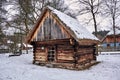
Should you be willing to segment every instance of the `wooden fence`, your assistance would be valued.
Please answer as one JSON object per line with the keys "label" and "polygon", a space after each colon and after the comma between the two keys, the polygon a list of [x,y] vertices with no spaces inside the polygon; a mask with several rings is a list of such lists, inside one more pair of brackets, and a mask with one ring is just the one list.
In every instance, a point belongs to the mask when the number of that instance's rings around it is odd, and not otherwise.
{"label": "wooden fence", "polygon": [[116,47],[118,48],[98,48],[98,51],[101,52],[105,52],[116,51],[120,51],[120,47]]}

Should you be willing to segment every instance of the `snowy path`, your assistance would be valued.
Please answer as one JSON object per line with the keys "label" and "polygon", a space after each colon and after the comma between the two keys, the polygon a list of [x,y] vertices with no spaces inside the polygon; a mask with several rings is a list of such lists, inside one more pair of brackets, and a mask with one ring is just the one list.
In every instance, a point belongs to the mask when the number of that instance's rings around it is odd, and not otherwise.
{"label": "snowy path", "polygon": [[93,66],[89,69],[81,71],[76,71],[63,69],[55,68],[48,68],[35,65],[32,64],[32,54],[24,54],[20,56],[12,57],[8,57],[8,55],[0,54],[0,80],[120,80],[120,55],[99,55],[97,59],[99,60],[97,61],[101,61],[101,63],[97,65]]}

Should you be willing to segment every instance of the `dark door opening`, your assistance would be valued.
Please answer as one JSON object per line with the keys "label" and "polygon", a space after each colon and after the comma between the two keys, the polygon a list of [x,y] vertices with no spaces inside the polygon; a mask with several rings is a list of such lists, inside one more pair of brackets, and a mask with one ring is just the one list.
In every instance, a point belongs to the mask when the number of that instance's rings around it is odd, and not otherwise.
{"label": "dark door opening", "polygon": [[56,50],[55,52],[55,47],[48,47],[48,54],[47,58],[49,62],[51,62],[55,61],[55,54]]}

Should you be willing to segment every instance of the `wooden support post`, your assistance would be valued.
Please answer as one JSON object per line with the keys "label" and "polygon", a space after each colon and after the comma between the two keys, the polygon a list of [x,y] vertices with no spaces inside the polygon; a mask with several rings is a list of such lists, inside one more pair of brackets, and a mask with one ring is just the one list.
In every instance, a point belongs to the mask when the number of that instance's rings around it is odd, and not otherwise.
{"label": "wooden support post", "polygon": [[97,47],[93,46],[93,60],[96,60],[96,54],[97,56],[96,52],[96,48]]}
{"label": "wooden support post", "polygon": [[78,42],[74,41],[74,46],[73,44],[74,52],[74,68],[78,67],[75,65],[78,63],[77,59],[78,61],[77,54],[77,43]]}

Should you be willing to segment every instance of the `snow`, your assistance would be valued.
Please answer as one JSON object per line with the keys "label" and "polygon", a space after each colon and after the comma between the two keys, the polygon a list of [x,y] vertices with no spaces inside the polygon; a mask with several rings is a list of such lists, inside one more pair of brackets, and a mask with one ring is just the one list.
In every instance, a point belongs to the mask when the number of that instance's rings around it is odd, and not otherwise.
{"label": "snow", "polygon": [[13,41],[9,40],[7,40],[8,45],[10,43],[15,43]]}
{"label": "snow", "polygon": [[78,39],[87,39],[98,40],[95,36],[88,31],[84,26],[83,28],[81,24],[80,23],[80,22],[73,18],[55,9],[49,6],[48,7],[53,13],[57,15],[60,20],[65,24],[67,25],[67,28],[68,26],[71,30],[72,31],[74,32]]}
{"label": "snow", "polygon": [[23,43],[24,46],[27,47],[34,47],[32,45]]}
{"label": "snow", "polygon": [[[23,46],[26,47],[32,48],[33,46],[32,45],[23,43]],[[19,42],[18,47],[21,47],[21,43],[20,44]]]}
{"label": "snow", "polygon": [[77,71],[64,69],[56,68],[48,68],[43,66],[33,65],[32,62],[33,54],[31,52],[28,54],[24,54],[20,56],[8,57],[8,54],[0,54],[0,80],[120,80],[120,75],[119,77],[120,71],[120,55],[101,55],[97,56],[97,60],[102,62],[98,64],[93,66],[90,68],[85,70]]}
{"label": "snow", "polygon": [[106,55],[112,55],[119,54],[120,56],[120,51],[112,51],[108,52],[99,52],[99,54]]}

